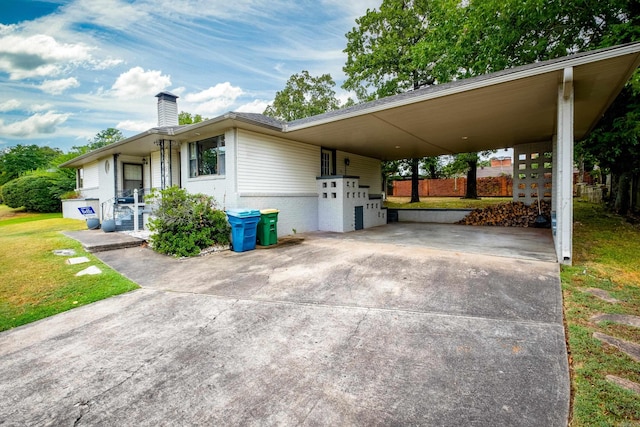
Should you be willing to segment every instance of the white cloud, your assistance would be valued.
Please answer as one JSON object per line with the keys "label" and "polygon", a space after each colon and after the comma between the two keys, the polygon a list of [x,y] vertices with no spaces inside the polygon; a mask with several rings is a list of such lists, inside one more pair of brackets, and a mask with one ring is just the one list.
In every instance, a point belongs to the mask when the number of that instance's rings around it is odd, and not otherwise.
{"label": "white cloud", "polygon": [[203,91],[186,95],[184,98],[187,103],[196,104],[192,109],[194,113],[201,114],[205,116],[213,116],[225,111],[235,103],[238,97],[245,93],[240,87],[232,86],[228,81],[209,88]]}
{"label": "white cloud", "polygon": [[21,102],[15,99],[11,99],[4,102],[0,103],[0,112],[5,112],[15,110],[21,105]]}
{"label": "white cloud", "polygon": [[[340,0],[322,0],[321,2],[324,7],[334,9],[341,9],[344,18],[350,21],[355,21],[356,18],[364,15],[367,9],[375,9],[380,10],[381,2],[380,0],[352,0],[348,1]],[[353,22],[353,26],[355,26],[355,22]]]}
{"label": "white cloud", "polygon": [[116,126],[117,129],[138,132],[142,132],[157,126],[157,123],[142,121],[129,120],[125,120],[118,123]]}
{"label": "white cloud", "polygon": [[249,103],[244,104],[239,107],[234,109],[235,111],[240,112],[258,113],[262,114],[269,104],[268,101],[257,99]]}
{"label": "white cloud", "polygon": [[186,89],[184,86],[183,86],[176,88],[172,88],[171,91],[174,95],[182,96]]}
{"label": "white cloud", "polygon": [[228,81],[224,83],[220,83],[203,91],[196,93],[186,95],[185,100],[189,102],[203,102],[221,98],[234,100],[243,94],[242,88],[232,86]]}
{"label": "white cloud", "polygon": [[353,100],[357,100],[357,95],[352,91],[347,91],[339,90],[336,95],[336,97],[341,105],[344,105],[349,99],[350,98]]}
{"label": "white cloud", "polygon": [[164,90],[171,85],[171,77],[168,75],[162,75],[162,72],[158,70],[152,70],[146,71],[141,67],[134,67],[119,76],[112,87],[113,94],[119,98],[138,98],[150,95],[154,95]]}
{"label": "white cloud", "polygon": [[43,114],[37,113],[22,121],[15,122],[5,125],[3,121],[0,120],[0,133],[8,136],[21,137],[30,137],[41,134],[50,134],[55,132],[57,126],[63,123],[69,118],[70,114],[68,113],[57,113],[49,111],[49,112]]}
{"label": "white cloud", "polygon": [[14,31],[18,27],[15,24],[7,25],[0,23],[0,36],[8,34]]}
{"label": "white cloud", "polygon": [[54,107],[53,106],[51,103],[46,103],[42,104],[33,104],[30,109],[30,111],[35,112],[43,111],[45,110],[49,110]]}
{"label": "white cloud", "polygon": [[80,43],[60,43],[50,36],[43,34],[38,34],[26,37],[21,35],[11,34],[0,38],[0,72],[5,72],[9,74],[11,80],[58,75],[67,67],[74,67],[91,58],[90,52],[92,48]]}
{"label": "white cloud", "polygon": [[73,77],[69,77],[71,78],[56,80],[46,80],[38,87],[43,91],[50,94],[54,95],[58,95],[71,88],[77,87],[80,85],[77,79]]}
{"label": "white cloud", "polygon": [[93,70],[104,70],[110,68],[111,68],[124,62],[122,59],[116,59],[108,58],[110,59],[100,60],[91,60],[90,63],[92,67]]}
{"label": "white cloud", "polygon": [[[75,0],[63,8],[63,13],[59,15],[60,19],[70,20],[74,22],[91,23],[89,24],[107,28],[111,28],[126,31],[131,26],[148,18],[148,14],[140,7],[127,1],[117,0]],[[153,7],[153,2],[149,7]]]}

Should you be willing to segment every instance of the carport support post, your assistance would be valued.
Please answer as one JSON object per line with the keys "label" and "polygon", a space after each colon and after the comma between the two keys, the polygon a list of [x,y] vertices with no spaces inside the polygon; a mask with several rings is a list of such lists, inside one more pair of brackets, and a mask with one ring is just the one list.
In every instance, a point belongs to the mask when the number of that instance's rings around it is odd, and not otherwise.
{"label": "carport support post", "polygon": [[558,90],[557,127],[556,135],[554,139],[554,166],[553,170],[554,178],[553,210],[556,216],[556,229],[554,233],[555,248],[558,260],[561,264],[571,265],[572,260],[573,210],[573,162],[574,140],[574,101],[573,68],[568,66],[563,72],[563,78]]}

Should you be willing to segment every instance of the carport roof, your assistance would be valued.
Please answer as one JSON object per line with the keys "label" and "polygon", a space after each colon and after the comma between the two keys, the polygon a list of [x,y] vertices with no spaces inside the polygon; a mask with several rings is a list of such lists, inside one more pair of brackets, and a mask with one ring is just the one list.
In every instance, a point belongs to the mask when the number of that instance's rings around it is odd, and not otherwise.
{"label": "carport roof", "polygon": [[550,141],[556,131],[558,88],[563,79],[563,69],[573,66],[573,81],[575,93],[575,139],[579,140],[585,137],[593,128],[640,63],[640,42],[592,51],[532,64],[476,77],[416,90],[285,124],[287,138],[387,160],[496,149],[532,142]]}
{"label": "carport roof", "polygon": [[71,160],[61,166],[76,167],[109,154],[119,153],[144,156],[153,151],[156,140],[192,141],[215,135],[231,127],[237,127],[283,138],[385,160],[430,156],[504,148],[524,143],[550,141],[556,131],[558,92],[565,68],[572,67],[575,98],[574,111],[574,133],[576,141],[584,138],[593,128],[640,63],[640,42],[568,56],[440,85],[436,85],[307,118],[286,123],[258,114],[233,112],[193,125],[153,129]]}

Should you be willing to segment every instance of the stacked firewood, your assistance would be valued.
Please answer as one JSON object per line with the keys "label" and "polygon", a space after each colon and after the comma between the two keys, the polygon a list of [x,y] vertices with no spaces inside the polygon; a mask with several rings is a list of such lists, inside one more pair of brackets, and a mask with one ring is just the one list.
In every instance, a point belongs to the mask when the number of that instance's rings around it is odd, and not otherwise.
{"label": "stacked firewood", "polygon": [[547,223],[542,223],[541,219],[536,220],[539,216],[538,203],[537,201],[530,205],[519,202],[504,203],[474,210],[461,220],[457,224],[474,225],[486,225],[516,227],[521,227],[548,226],[550,223],[551,202],[544,200],[540,200],[540,210]]}

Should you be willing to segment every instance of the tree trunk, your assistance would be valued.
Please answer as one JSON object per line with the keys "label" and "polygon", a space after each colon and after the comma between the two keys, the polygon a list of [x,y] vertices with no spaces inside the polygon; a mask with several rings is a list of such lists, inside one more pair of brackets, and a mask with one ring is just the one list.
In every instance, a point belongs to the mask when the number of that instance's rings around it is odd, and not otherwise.
{"label": "tree trunk", "polygon": [[411,161],[412,176],[411,193],[411,198],[410,203],[420,202],[419,193],[419,159],[414,157]]}
{"label": "tree trunk", "polygon": [[467,178],[466,191],[465,198],[470,199],[478,199],[477,190],[477,180],[476,182],[477,174],[477,160],[474,161],[468,161],[469,168],[467,174]]}
{"label": "tree trunk", "polygon": [[631,172],[623,172],[618,179],[615,197],[614,210],[618,213],[622,215],[626,215],[628,213],[630,205],[630,196]]}
{"label": "tree trunk", "polygon": [[638,204],[638,200],[640,193],[640,174],[633,174],[633,177],[631,187],[631,197],[630,210],[632,214],[638,213],[639,208]]}

